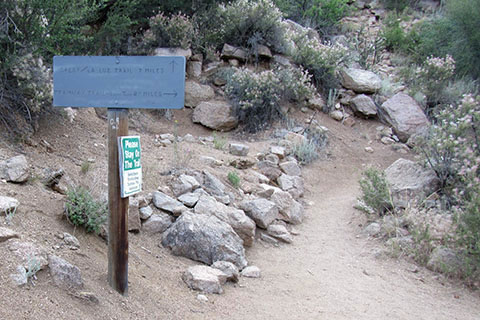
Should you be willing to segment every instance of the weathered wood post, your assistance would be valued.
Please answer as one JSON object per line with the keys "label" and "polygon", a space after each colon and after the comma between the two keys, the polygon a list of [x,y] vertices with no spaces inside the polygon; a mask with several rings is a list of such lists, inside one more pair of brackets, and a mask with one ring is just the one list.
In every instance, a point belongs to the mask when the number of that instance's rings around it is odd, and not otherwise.
{"label": "weathered wood post", "polygon": [[118,137],[124,136],[128,136],[128,109],[116,109],[108,108],[108,115],[108,207],[109,211],[108,222],[108,280],[111,287],[123,295],[128,295],[128,215],[129,197],[121,198],[120,186]]}

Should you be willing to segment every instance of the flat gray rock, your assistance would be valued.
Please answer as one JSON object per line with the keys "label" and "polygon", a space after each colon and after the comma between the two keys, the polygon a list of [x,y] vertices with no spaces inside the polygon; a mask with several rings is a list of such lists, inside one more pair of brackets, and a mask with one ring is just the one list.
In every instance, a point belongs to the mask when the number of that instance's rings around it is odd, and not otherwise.
{"label": "flat gray rock", "polygon": [[193,113],[192,118],[193,123],[199,123],[206,127],[214,130],[223,131],[228,131],[232,130],[237,127],[238,123],[238,119],[233,113],[233,109],[231,105],[227,102],[223,101],[206,101],[198,104]]}
{"label": "flat gray rock", "polygon": [[162,233],[166,230],[171,226],[173,222],[173,218],[169,215],[164,213],[159,213],[157,214],[152,214],[142,225],[142,232],[146,232],[151,234]]}
{"label": "flat gray rock", "polygon": [[263,198],[259,198],[254,200],[246,200],[241,202],[239,206],[248,216],[254,220],[258,227],[265,229],[278,217],[278,209],[274,202],[268,200]]}
{"label": "flat gray rock", "polygon": [[24,155],[19,155],[9,159],[5,161],[0,161],[0,179],[5,179],[10,182],[21,183],[26,182],[30,176],[29,168],[27,160]]}
{"label": "flat gray rock", "polygon": [[256,266],[248,266],[241,271],[241,275],[242,277],[255,278],[260,278],[261,276],[261,270]]}
{"label": "flat gray rock", "polygon": [[350,102],[352,108],[357,114],[361,114],[365,117],[373,117],[377,115],[377,108],[375,103],[372,98],[364,94],[362,94],[355,96]]}
{"label": "flat gray rock", "polygon": [[223,292],[222,286],[226,281],[228,276],[220,270],[212,267],[200,265],[189,267],[182,277],[183,281],[187,284],[189,288],[205,293],[209,293],[220,294]]}
{"label": "flat gray rock", "polygon": [[191,80],[187,80],[185,83],[185,107],[196,107],[203,102],[213,99],[215,95],[214,91],[211,87],[207,85],[203,85]]}
{"label": "flat gray rock", "polygon": [[225,261],[217,261],[213,263],[211,267],[214,268],[218,269],[227,275],[227,281],[238,282],[239,278],[239,271],[238,269],[233,263]]}
{"label": "flat gray rock", "polygon": [[157,208],[171,213],[175,215],[180,215],[180,214],[188,209],[180,202],[163,193],[164,192],[155,191],[153,194],[153,203]]}
{"label": "flat gray rock", "polygon": [[374,73],[370,71],[352,68],[347,68],[340,71],[341,78],[341,82],[344,87],[352,90],[358,93],[375,93],[381,89],[381,78]]}

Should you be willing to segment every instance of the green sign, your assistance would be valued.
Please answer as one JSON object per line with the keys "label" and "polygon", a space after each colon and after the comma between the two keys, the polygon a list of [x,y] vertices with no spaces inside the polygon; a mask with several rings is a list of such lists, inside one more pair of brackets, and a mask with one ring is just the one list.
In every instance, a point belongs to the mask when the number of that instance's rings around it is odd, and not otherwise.
{"label": "green sign", "polygon": [[141,151],[140,142],[140,136],[125,136],[118,138],[119,154],[119,164],[121,188],[121,197],[124,198],[137,193],[141,191],[142,183]]}

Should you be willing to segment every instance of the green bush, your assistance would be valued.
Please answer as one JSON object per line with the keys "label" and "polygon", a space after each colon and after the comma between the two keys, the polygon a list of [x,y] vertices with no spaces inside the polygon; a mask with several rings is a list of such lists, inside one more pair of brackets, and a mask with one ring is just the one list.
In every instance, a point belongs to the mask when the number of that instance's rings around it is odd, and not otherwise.
{"label": "green bush", "polygon": [[269,126],[273,120],[281,118],[283,115],[280,109],[279,101],[293,101],[302,103],[307,99],[313,96],[314,90],[313,86],[309,82],[310,78],[306,72],[300,69],[278,67],[274,70],[269,70],[258,73],[245,69],[240,69],[227,79],[227,83],[225,89],[226,94],[234,103],[234,108],[235,112],[246,131],[253,132],[263,129]]}
{"label": "green bush", "polygon": [[280,9],[284,12],[287,17],[303,25],[312,27],[318,30],[325,35],[330,34],[336,30],[340,20],[348,14],[349,11],[348,0],[277,0],[275,2]]}
{"label": "green bush", "polygon": [[414,31],[416,34],[414,56],[417,62],[421,62],[431,55],[441,57],[451,55],[456,62],[457,72],[459,76],[469,75],[475,79],[480,78],[480,9],[480,0],[452,0],[446,2],[444,13],[422,23],[417,26]]}
{"label": "green bush", "polygon": [[480,96],[466,95],[458,105],[445,107],[437,117],[437,122],[433,127],[428,139],[419,147],[424,156],[426,163],[434,170],[441,182],[441,192],[447,199],[450,206],[457,216],[456,243],[462,252],[467,263],[466,270],[478,274],[480,270],[480,172],[479,168],[480,162]]}
{"label": "green bush", "polygon": [[348,49],[339,43],[335,44],[325,43],[321,43],[318,39],[309,37],[305,29],[304,31],[288,31],[287,38],[291,44],[288,51],[289,55],[293,58],[294,62],[300,65],[310,73],[316,86],[322,88],[325,93],[329,90],[338,86],[338,81],[335,75],[335,71],[337,67],[350,60]]}
{"label": "green bush", "polygon": [[230,183],[236,188],[238,188],[240,184],[240,178],[236,172],[230,171],[232,172],[229,172],[227,177]]}
{"label": "green bush", "polygon": [[373,168],[369,168],[362,173],[362,177],[359,182],[362,193],[361,197],[359,199],[364,205],[373,210],[373,212],[381,216],[393,210],[393,205],[391,196],[388,184],[385,177],[385,174],[382,172]]}
{"label": "green bush", "polygon": [[88,190],[82,187],[75,187],[67,191],[67,199],[65,205],[65,213],[69,222],[76,226],[84,226],[87,232],[92,232],[99,233],[101,225],[107,221],[107,204],[99,201],[95,200]]}
{"label": "green bush", "polygon": [[384,7],[390,10],[394,10],[400,12],[404,10],[409,7],[413,8],[418,4],[419,0],[382,0],[381,2],[383,3]]}
{"label": "green bush", "polygon": [[407,54],[411,53],[414,47],[415,43],[414,39],[416,35],[414,31],[406,33],[400,25],[402,21],[402,17],[395,13],[387,15],[384,21],[384,25],[379,35],[383,38],[385,48],[390,51],[397,52],[407,53]]}
{"label": "green bush", "polygon": [[303,164],[307,164],[312,162],[318,158],[318,147],[315,142],[316,141],[308,139],[303,142],[299,144],[295,144],[293,147],[293,154],[298,161]]}
{"label": "green bush", "polygon": [[196,17],[196,25],[200,28],[201,32],[200,36],[201,41],[196,45],[203,48],[213,47],[219,50],[226,43],[248,49],[251,53],[256,54],[258,45],[264,45],[278,52],[285,52],[284,26],[282,23],[282,14],[271,0],[261,0],[257,1],[249,0],[238,0],[226,5],[220,4],[218,7]]}

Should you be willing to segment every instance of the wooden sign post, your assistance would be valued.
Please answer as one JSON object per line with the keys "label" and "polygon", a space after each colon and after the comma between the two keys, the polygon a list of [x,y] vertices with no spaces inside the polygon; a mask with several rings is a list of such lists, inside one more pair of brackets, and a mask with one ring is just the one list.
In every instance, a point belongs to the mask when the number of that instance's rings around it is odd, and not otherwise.
{"label": "wooden sign post", "polygon": [[185,58],[180,56],[160,57],[139,56],[135,57],[115,56],[56,56],[53,61],[54,89],[53,105],[61,107],[108,107],[108,205],[109,209],[108,230],[108,279],[110,286],[123,295],[128,295],[128,207],[129,203],[128,196],[140,191],[136,188],[124,194],[125,198],[121,198],[120,166],[124,164],[119,162],[119,137],[124,137],[128,135],[128,108],[171,109],[181,109],[184,105],[185,71]]}

